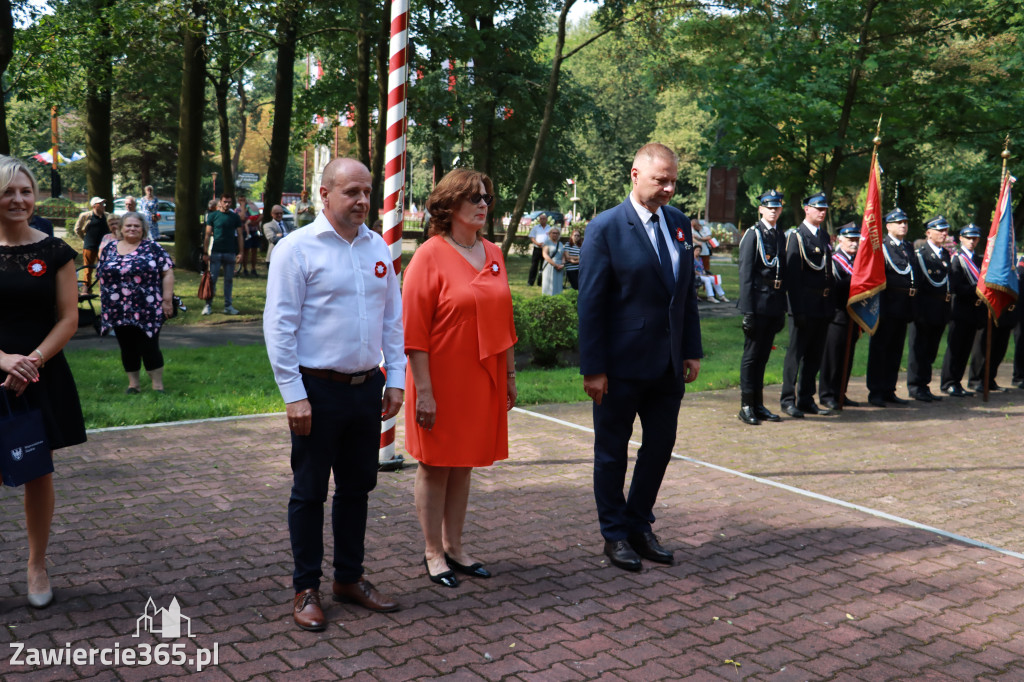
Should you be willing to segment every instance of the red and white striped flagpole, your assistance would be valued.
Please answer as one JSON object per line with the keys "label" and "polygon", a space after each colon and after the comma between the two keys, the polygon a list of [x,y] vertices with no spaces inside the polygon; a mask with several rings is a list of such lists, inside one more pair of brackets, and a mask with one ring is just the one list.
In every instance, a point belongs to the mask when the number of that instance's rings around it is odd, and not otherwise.
{"label": "red and white striped flagpole", "polygon": [[[385,157],[383,236],[390,248],[395,272],[400,275],[401,269],[405,177],[407,52],[409,0],[391,0],[390,47],[386,144]],[[379,454],[379,462],[382,467],[393,468],[401,466],[402,458],[395,453],[395,417],[383,423]]]}

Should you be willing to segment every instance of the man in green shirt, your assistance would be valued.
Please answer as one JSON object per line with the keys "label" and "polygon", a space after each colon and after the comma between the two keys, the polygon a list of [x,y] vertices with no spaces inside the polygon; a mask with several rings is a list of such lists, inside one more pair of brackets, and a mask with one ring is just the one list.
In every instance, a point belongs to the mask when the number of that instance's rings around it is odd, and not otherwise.
{"label": "man in green shirt", "polygon": [[[222,266],[225,270],[224,293],[224,314],[235,315],[240,313],[232,304],[232,279],[236,263],[240,263],[244,252],[244,229],[240,218],[232,209],[233,197],[224,194],[220,199],[219,210],[207,213],[203,251],[203,261],[209,264],[211,275],[211,291],[215,294],[216,282]],[[207,302],[201,314],[208,315],[212,313],[212,297]]]}

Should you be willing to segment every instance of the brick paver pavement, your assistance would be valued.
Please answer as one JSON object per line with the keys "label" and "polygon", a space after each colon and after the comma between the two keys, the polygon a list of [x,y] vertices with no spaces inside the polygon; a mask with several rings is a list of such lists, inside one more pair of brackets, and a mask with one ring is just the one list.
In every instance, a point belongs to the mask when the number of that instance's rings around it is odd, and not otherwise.
{"label": "brick paver pavement", "polygon": [[[413,505],[413,469],[382,475],[371,499],[367,563],[369,579],[404,603],[401,612],[381,615],[325,600],[330,626],[325,633],[302,633],[290,620],[290,560],[285,511],[290,482],[284,420],[278,416],[94,433],[87,444],[57,453],[58,505],[49,557],[57,602],[44,612],[24,605],[26,547],[18,492],[4,491],[0,599],[4,621],[2,679],[159,679],[194,674],[195,664],[142,667],[91,663],[30,666],[11,664],[12,642],[30,648],[143,650],[141,644],[182,643],[187,658],[199,648],[217,648],[218,662],[201,673],[208,679],[505,680],[1022,680],[1024,671],[1024,560],[685,459],[671,463],[659,502],[656,530],[678,559],[672,568],[650,565],[636,575],[608,566],[602,554],[591,492],[590,434],[519,410],[510,419],[511,460],[476,472],[465,537],[471,551],[496,573],[490,581],[468,579],[455,591],[428,583],[421,564],[422,543]],[[1024,392],[997,394],[987,406],[976,399],[896,410],[855,409],[838,416],[747,427],[738,422],[735,390],[687,396],[681,416],[677,452],[699,460],[885,512],[1023,553],[1024,535],[1018,522],[1022,483],[1019,430]],[[135,628],[149,598],[161,609],[176,597],[195,637],[164,640]],[[531,407],[532,411],[589,427],[588,405]]]}

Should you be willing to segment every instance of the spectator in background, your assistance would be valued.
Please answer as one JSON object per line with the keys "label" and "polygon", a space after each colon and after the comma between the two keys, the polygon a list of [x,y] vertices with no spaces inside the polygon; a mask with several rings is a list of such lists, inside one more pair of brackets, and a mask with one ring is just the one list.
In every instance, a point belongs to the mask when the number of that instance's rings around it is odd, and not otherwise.
{"label": "spectator in background", "polygon": [[[91,289],[94,269],[98,260],[100,244],[104,236],[110,232],[105,211],[105,200],[100,197],[93,197],[90,201],[91,212],[83,223],[83,216],[80,216],[76,225],[76,231],[83,239],[83,264],[86,268],[85,281],[86,289]],[[82,225],[81,232],[79,228],[80,222]]]}
{"label": "spectator in background", "polygon": [[532,258],[528,278],[528,286],[532,286],[536,283],[541,286],[542,282],[537,279],[543,259],[543,250],[547,240],[548,227],[547,226],[548,217],[545,213],[541,213],[538,217],[538,224],[533,226],[528,236],[533,246]]}
{"label": "spectator in background", "polygon": [[694,248],[701,250],[701,258],[705,275],[710,273],[710,262],[712,250],[710,242],[712,238],[711,230],[708,223],[695,218],[692,220]]}
{"label": "spectator in background", "polygon": [[564,247],[560,241],[560,229],[553,226],[547,232],[547,241],[542,251],[544,262],[542,277],[542,295],[557,295],[561,293],[564,285]]}
{"label": "spectator in background", "polygon": [[140,370],[143,363],[151,380],[153,391],[163,393],[163,357],[159,347],[159,333],[163,322],[173,314],[173,263],[169,255],[156,241],[145,239],[145,219],[139,212],[129,212],[122,216],[123,238],[109,244],[102,251],[99,269],[102,315],[101,330],[105,333],[114,330],[121,352],[122,365],[130,383],[125,393],[137,395],[140,391]]}
{"label": "spectator in background", "polygon": [[565,253],[564,257],[566,277],[571,288],[578,290],[579,259],[580,249],[582,245],[582,237],[579,230],[573,229],[571,233],[569,243],[565,247]]}
{"label": "spectator in background", "polygon": [[[222,266],[225,272],[224,291],[224,314],[235,315],[240,313],[232,304],[232,281],[235,265],[241,263],[244,246],[244,229],[238,214],[231,210],[233,199],[229,194],[221,197],[219,210],[207,214],[203,250],[203,260],[210,265],[212,293],[216,292],[216,283]],[[212,311],[212,296],[202,310],[202,315],[210,315]]]}
{"label": "spectator in background", "polygon": [[107,216],[107,220],[110,232],[104,236],[100,244],[100,249],[101,254],[106,245],[110,242],[119,240],[123,238],[121,230],[122,222],[122,217],[115,214],[111,214]]}
{"label": "spectator in background", "polygon": [[[261,244],[259,220],[260,215],[255,206],[251,204],[246,196],[242,194],[239,198],[236,212],[240,219],[244,232],[241,268],[236,271],[235,275],[257,277],[256,266],[257,255]],[[245,268],[248,262],[249,269]]]}
{"label": "spectator in background", "polygon": [[288,234],[287,226],[284,220],[284,210],[282,206],[278,205],[274,205],[271,210],[271,220],[264,223],[263,228],[264,236],[268,243],[266,258],[266,262],[269,263],[271,258],[271,254],[275,246],[282,238]]}
{"label": "spectator in background", "polygon": [[295,222],[298,229],[312,222],[316,216],[316,212],[314,204],[310,200],[310,194],[308,190],[303,189],[300,194],[300,200],[294,204]]}
{"label": "spectator in background", "polygon": [[42,232],[50,237],[54,236],[53,231],[53,224],[48,220],[34,213],[29,220],[29,226]]}
{"label": "spectator in background", "polygon": [[158,227],[159,215],[159,204],[157,199],[154,195],[154,191],[152,185],[147,185],[144,189],[144,196],[141,201],[139,207],[139,212],[144,215],[148,225],[149,235],[152,240],[158,241],[160,235]]}
{"label": "spectator in background", "polygon": [[[707,302],[712,303],[725,303],[729,302],[721,285],[715,281],[715,276],[711,274],[705,269],[702,251],[708,247],[705,245],[699,245],[695,244],[694,249],[695,274],[699,277],[701,284],[704,288]],[[696,242],[696,236],[694,238]]]}

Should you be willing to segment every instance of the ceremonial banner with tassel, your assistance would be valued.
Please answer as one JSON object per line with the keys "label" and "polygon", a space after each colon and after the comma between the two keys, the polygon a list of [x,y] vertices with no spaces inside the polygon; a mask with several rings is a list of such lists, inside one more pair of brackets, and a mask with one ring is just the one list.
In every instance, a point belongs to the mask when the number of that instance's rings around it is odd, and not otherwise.
{"label": "ceremonial banner with tassel", "polygon": [[880,198],[880,170],[877,158],[877,150],[880,139],[876,137],[874,150],[872,155],[866,202],[862,224],[860,243],[854,263],[847,308],[851,318],[867,333],[873,335],[878,326],[880,307],[880,292],[886,288],[885,266],[882,241],[882,231],[883,219]]}
{"label": "ceremonial banner with tassel", "polygon": [[985,254],[976,289],[978,296],[982,298],[990,310],[994,321],[998,325],[1001,313],[1018,299],[1018,280],[1015,269],[1015,241],[1012,214],[1012,185],[1015,179],[1008,174],[1004,174],[1001,190],[987,241]]}

